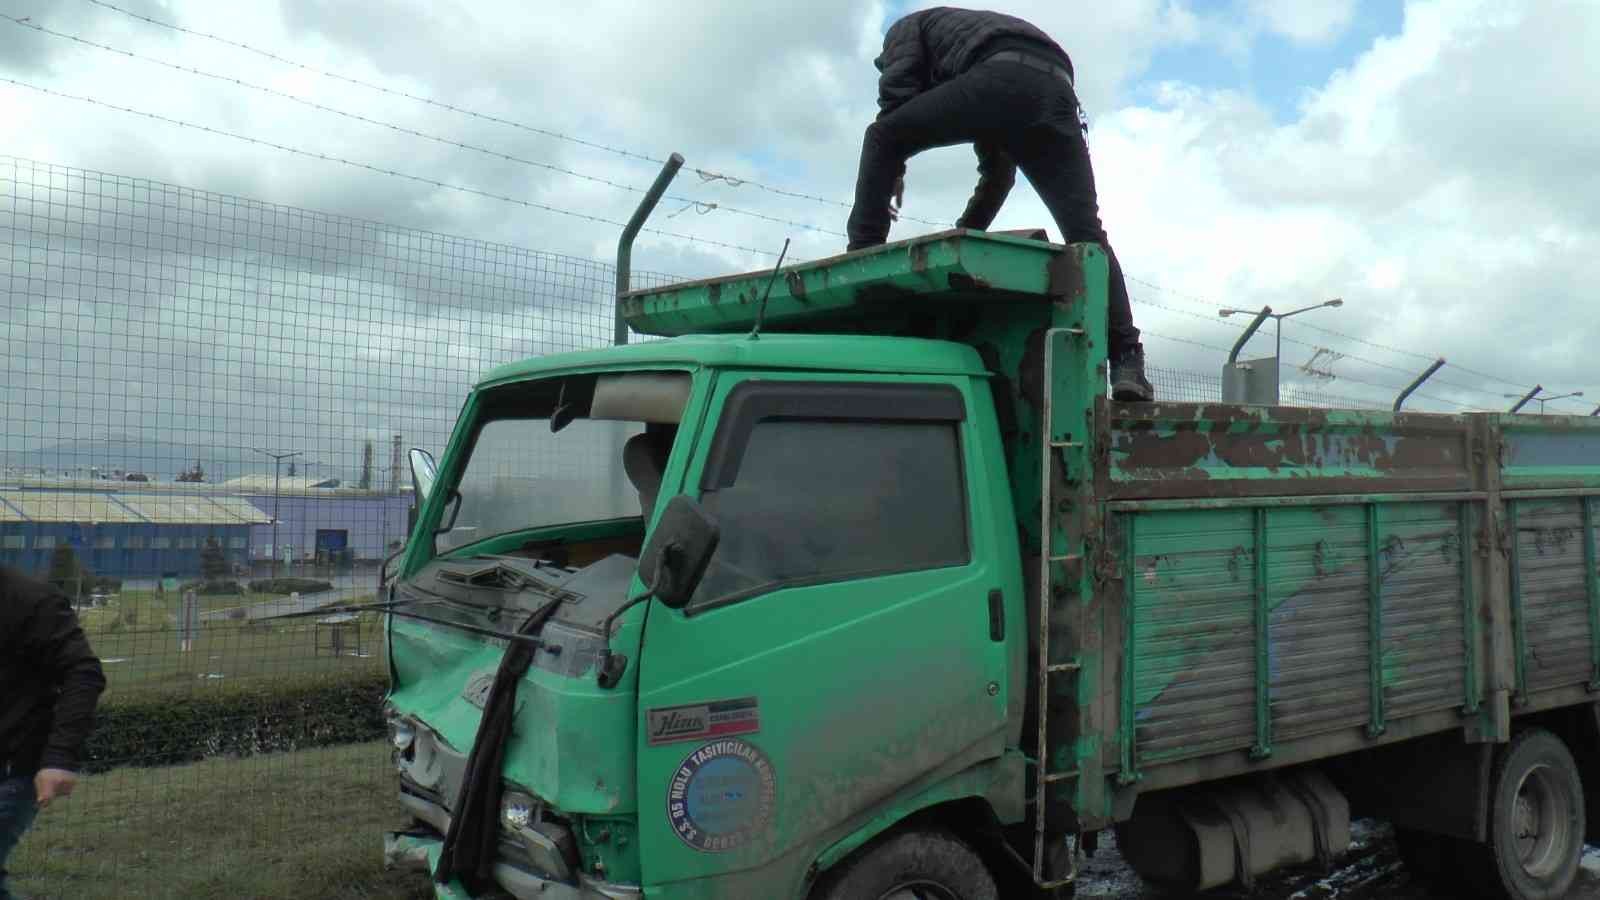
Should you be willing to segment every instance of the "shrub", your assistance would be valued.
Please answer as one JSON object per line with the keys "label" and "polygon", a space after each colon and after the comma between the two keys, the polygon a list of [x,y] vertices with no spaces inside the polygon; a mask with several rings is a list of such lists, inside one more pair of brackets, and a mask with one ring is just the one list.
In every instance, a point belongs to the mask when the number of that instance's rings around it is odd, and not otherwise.
{"label": "shrub", "polygon": [[311,579],[291,577],[255,579],[249,582],[250,591],[256,593],[279,594],[286,595],[297,592],[303,595],[325,592],[333,589],[333,585],[329,582]]}
{"label": "shrub", "polygon": [[95,578],[92,585],[92,589],[102,591],[106,593],[116,593],[120,591],[122,586],[121,579],[104,576],[100,576]]}
{"label": "shrub", "polygon": [[388,684],[386,672],[363,671],[332,678],[325,676],[286,681],[256,680],[175,696],[168,694],[134,695],[126,700],[109,699],[97,712],[96,725],[84,751],[84,769],[92,774],[124,766],[157,766],[181,764],[217,757],[239,757],[382,739],[387,728],[381,711]]}
{"label": "shrub", "polygon": [[190,590],[195,590],[199,596],[236,595],[243,593],[239,582],[228,580],[210,581],[192,580],[183,583],[180,588],[180,595]]}

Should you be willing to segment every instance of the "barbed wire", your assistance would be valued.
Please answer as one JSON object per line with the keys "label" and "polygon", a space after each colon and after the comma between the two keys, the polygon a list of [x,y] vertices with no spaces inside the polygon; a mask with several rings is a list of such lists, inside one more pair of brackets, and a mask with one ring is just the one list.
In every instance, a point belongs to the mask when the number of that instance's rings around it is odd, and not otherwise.
{"label": "barbed wire", "polygon": [[[639,161],[662,165],[666,160],[650,154],[586,139],[551,129],[483,112],[330,71],[259,48],[245,42],[167,22],[127,9],[105,0],[85,0],[94,5],[164,29],[211,41],[251,53],[280,64],[293,67],[312,74],[388,95],[446,110],[453,113],[513,128]],[[729,175],[696,167],[692,171],[705,183],[720,181],[734,188],[748,186],[774,195],[820,203],[848,209],[854,204],[765,184],[756,180]],[[948,223],[902,215],[901,220],[938,227],[948,227]]]}
{"label": "barbed wire", "polygon": [[[1189,345],[1226,354],[1231,352],[1231,348],[1226,348],[1196,340],[1163,334],[1146,329],[1140,329],[1141,335],[1146,335],[1171,342]],[[1341,373],[1335,376],[1335,380],[1344,381],[1397,394],[1404,389],[1404,386],[1389,385],[1368,381]],[[1461,409],[1473,410],[1479,408],[1468,404],[1434,395],[1417,392],[1412,395],[1457,407]]]}
{"label": "barbed wire", "polygon": [[[253,83],[234,76],[219,74],[141,54],[42,26],[29,20],[0,13],[0,18],[19,26],[106,52],[192,75],[259,92],[326,113],[497,159],[546,170],[574,178],[638,194],[645,194],[644,189],[573,170],[565,167],[422,131],[400,124],[333,107],[277,89]],[[740,208],[668,194],[664,199],[694,205],[705,212],[720,211],[838,237],[847,237],[845,233]]]}
{"label": "barbed wire", "polygon": [[[1243,331],[1248,327],[1198,314],[1187,310],[1169,306],[1130,295],[1130,299],[1141,305],[1149,306],[1200,320],[1216,326]],[[1354,355],[1341,353],[1341,358],[1411,376],[1418,374],[1410,370]],[[1488,395],[1493,393],[1482,388],[1469,386],[1441,379],[1429,379],[1433,383],[1453,387],[1470,393]],[[1316,350],[1320,349],[1337,350],[1291,337],[1282,337],[1284,342]]]}
{"label": "barbed wire", "polygon": [[[544,204],[534,201],[391,169],[380,165],[353,160],[337,155],[307,150],[267,140],[115,104],[94,98],[54,90],[0,75],[0,81],[50,96],[72,100],[256,145],[303,157],[330,162],[445,189],[620,228],[627,226],[624,222]],[[773,257],[779,255],[772,251],[724,242],[704,237],[652,228],[643,228],[643,232],[690,242]]]}
{"label": "barbed wire", "polygon": [[[1165,305],[1143,298],[1133,297],[1130,293],[1130,299],[1137,303],[1193,318],[1218,326],[1243,331],[1247,326],[1202,315],[1189,310]],[[1468,393],[1491,397],[1497,393],[1480,386],[1473,386],[1445,379],[1430,378],[1429,383],[1455,388]],[[1415,371],[1354,355],[1341,352],[1341,358],[1351,360],[1413,377],[1419,373]],[[1284,342],[1314,350],[1325,349],[1337,352],[1337,348],[1327,347],[1292,337],[1282,337]],[[1432,361],[1436,357],[1423,357]],[[1577,399],[1573,398],[1555,398],[1560,399]],[[1146,284],[1141,279],[1140,284]]]}
{"label": "barbed wire", "polygon": [[[1427,354],[1394,347],[1310,322],[1304,322],[1300,327],[1337,337],[1387,352],[1416,358],[1430,363],[1443,354]],[[1189,301],[1193,304],[1213,309],[1218,308],[1217,303],[1194,294],[1167,287],[1133,275],[1124,275],[1129,280],[1164,294]],[[1527,390],[1531,389],[1532,385],[1511,380],[1452,362],[1448,366],[1456,371],[1482,378],[1488,381]],[[1440,379],[1429,379],[1435,383],[1444,384],[1466,390],[1476,390]],[[1398,371],[1415,372],[1391,366]]]}

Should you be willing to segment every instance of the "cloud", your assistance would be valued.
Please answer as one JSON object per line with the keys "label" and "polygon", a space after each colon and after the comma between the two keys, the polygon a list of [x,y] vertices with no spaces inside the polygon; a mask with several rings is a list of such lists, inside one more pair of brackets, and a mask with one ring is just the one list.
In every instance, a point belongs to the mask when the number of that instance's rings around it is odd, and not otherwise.
{"label": "cloud", "polygon": [[1296,0],[1290,3],[1279,0],[1248,0],[1246,6],[1247,16],[1271,32],[1300,44],[1322,44],[1336,39],[1352,24],[1356,7],[1355,0]]}
{"label": "cloud", "polygon": [[[187,0],[137,6],[151,17],[244,40],[309,65],[522,124],[518,127],[407,100],[83,4],[27,0],[21,10],[49,27],[563,171],[450,147],[0,22],[0,69],[8,78],[423,178],[403,179],[0,84],[0,111],[18,156],[204,188],[295,208],[223,202],[231,237],[206,244],[203,210],[155,196],[115,207],[178,244],[97,249],[118,280],[137,269],[142,280],[98,285],[99,265],[55,268],[50,290],[18,289],[16,256],[1,262],[4,391],[9,447],[113,428],[150,437],[181,426],[188,441],[278,437],[323,448],[354,468],[363,437],[398,430],[437,450],[470,381],[490,365],[543,350],[603,342],[610,273],[584,260],[609,260],[638,193],[654,176],[657,164],[540,132],[553,132],[659,159],[676,149],[690,159],[650,226],[767,254],[647,232],[638,240],[637,266],[682,277],[765,268],[788,236],[793,259],[840,251],[863,125],[871,119],[885,4],[831,0],[819,8],[754,8],[727,0],[682,4],[309,4],[219,6]],[[1268,33],[1307,45],[1335,42],[1353,21],[1350,3],[1235,5],[1219,13],[1161,0],[1102,5],[1092,17],[1061,3],[1021,0],[1004,7],[1043,26],[1074,56],[1085,101],[1104,220],[1129,274],[1153,362],[1214,377],[1237,331],[1217,306],[1292,308],[1340,295],[1347,304],[1286,321],[1286,361],[1299,365],[1324,346],[1346,354],[1320,391],[1381,404],[1437,353],[1452,361],[1414,406],[1491,405],[1513,389],[1460,368],[1563,389],[1597,388],[1585,351],[1600,334],[1583,298],[1600,277],[1595,76],[1600,14],[1590,3],[1410,2],[1400,32],[1377,40],[1306,96],[1286,121],[1249,92],[1144,80],[1151,57],[1172,46],[1205,53],[1246,52]],[[910,163],[906,214],[931,222],[953,220],[976,179],[970,147],[924,153]],[[995,227],[1055,227],[1029,186],[1020,183]],[[102,204],[135,188],[126,177],[79,181],[78,206]],[[53,253],[60,239],[22,235],[3,220],[0,240]],[[939,226],[904,220],[896,238]],[[187,271],[187,286],[147,274]]]}

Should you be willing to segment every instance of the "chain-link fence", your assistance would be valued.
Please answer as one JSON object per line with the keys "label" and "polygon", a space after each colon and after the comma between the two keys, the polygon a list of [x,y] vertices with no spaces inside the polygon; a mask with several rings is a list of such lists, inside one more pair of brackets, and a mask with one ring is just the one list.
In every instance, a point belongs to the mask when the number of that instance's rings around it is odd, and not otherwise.
{"label": "chain-link fence", "polygon": [[[43,815],[10,865],[25,893],[42,898],[145,897],[412,896],[427,889],[414,876],[383,873],[377,847],[395,806],[379,704],[387,678],[378,623],[370,613],[281,618],[374,596],[377,565],[404,540],[410,502],[406,447],[441,448],[471,381],[496,364],[549,352],[603,345],[611,336],[613,268],[606,264],[304,210],[144,180],[0,156],[0,563],[61,584],[81,605],[81,618],[109,680],[80,792]],[[1150,374],[1162,399],[1199,402],[1220,400],[1220,377],[1156,368]],[[1288,403],[1357,405],[1291,388]]]}
{"label": "chain-link fence", "polygon": [[604,344],[610,337],[614,269],[606,264],[303,210],[145,180],[0,157],[0,563],[59,583],[81,603],[81,619],[109,678],[83,784],[76,795],[42,815],[9,866],[29,896],[60,898],[224,896],[409,896],[417,879],[382,874],[377,847],[394,803],[379,707],[387,676],[378,624],[370,614],[277,618],[373,596],[376,567],[404,538],[410,501],[406,447],[441,448],[471,381],[496,364],[545,353]]}

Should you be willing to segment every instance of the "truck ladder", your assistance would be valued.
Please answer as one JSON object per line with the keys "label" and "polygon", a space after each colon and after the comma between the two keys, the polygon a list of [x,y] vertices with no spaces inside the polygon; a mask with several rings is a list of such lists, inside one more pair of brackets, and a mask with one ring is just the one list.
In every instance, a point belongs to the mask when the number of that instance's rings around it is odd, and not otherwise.
{"label": "truck ladder", "polygon": [[1047,803],[1053,785],[1080,778],[1080,770],[1051,771],[1048,714],[1053,676],[1077,677],[1081,670],[1081,660],[1054,661],[1051,649],[1051,599],[1054,595],[1055,569],[1060,564],[1082,564],[1082,553],[1053,554],[1053,518],[1055,499],[1052,487],[1052,468],[1060,451],[1084,449],[1083,440],[1057,440],[1054,420],[1055,344],[1060,336],[1083,337],[1083,328],[1051,328],[1045,334],[1043,401],[1041,417],[1041,494],[1039,608],[1037,643],[1038,664],[1037,681],[1037,741],[1035,757],[1035,834],[1032,873],[1036,887],[1050,889],[1072,885],[1077,875],[1077,840],[1070,841],[1065,872],[1051,872],[1047,830]]}

